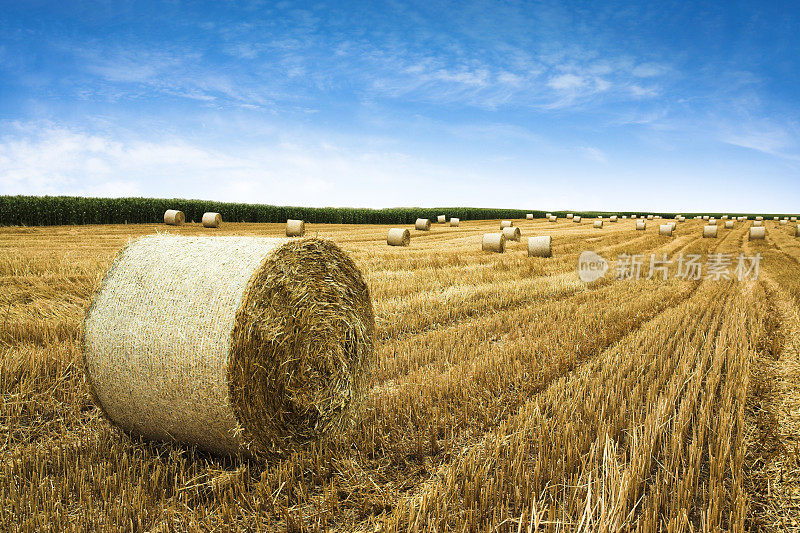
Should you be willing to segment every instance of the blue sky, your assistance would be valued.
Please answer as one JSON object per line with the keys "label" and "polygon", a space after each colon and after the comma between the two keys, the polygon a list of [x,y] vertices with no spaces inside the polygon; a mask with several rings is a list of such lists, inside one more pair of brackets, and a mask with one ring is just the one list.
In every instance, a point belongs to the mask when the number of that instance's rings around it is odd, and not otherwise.
{"label": "blue sky", "polygon": [[790,2],[515,2],[273,2],[247,1],[181,2],[110,1],[41,2],[0,0],[0,194],[181,197],[291,205],[342,206],[459,206],[660,211],[800,211],[800,7]]}

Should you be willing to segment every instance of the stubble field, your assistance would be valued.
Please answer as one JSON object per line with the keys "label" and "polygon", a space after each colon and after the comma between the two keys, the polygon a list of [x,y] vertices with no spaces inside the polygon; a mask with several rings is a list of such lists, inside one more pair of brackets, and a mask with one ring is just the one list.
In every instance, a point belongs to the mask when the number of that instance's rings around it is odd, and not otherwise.
{"label": "stubble field", "polygon": [[[369,285],[376,316],[377,335],[375,379],[348,435],[338,442],[321,441],[302,452],[264,464],[215,457],[178,444],[148,442],[126,436],[107,422],[91,401],[83,371],[80,337],[83,318],[101,274],[127,240],[157,231],[191,235],[283,236],[283,224],[226,224],[218,231],[191,225],[168,229],[159,224],[0,229],[0,530],[263,531],[584,531],[799,530],[800,522],[800,242],[787,227],[768,221],[766,241],[747,241],[748,222],[738,222],[715,239],[702,239],[701,221],[679,223],[674,237],[660,237],[654,220],[643,233],[629,219],[594,230],[590,221],[581,222],[517,221],[524,235],[502,255],[480,251],[481,234],[499,231],[499,221],[462,221],[458,228],[434,224],[431,232],[413,231],[410,248],[387,247],[385,226],[308,225],[306,235],[330,238],[355,259]],[[724,253],[762,256],[759,280],[678,279],[673,265],[669,279],[613,280],[614,272],[588,285],[577,278],[578,255],[590,249],[613,261],[622,253],[663,256]],[[525,240],[531,235],[553,235],[553,258],[527,258]]]}

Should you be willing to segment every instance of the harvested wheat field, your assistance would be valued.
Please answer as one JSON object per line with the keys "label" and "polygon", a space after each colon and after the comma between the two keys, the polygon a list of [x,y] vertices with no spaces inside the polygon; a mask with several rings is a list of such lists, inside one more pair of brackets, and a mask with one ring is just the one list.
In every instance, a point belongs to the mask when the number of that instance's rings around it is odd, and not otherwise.
{"label": "harvested wheat field", "polygon": [[[764,240],[749,241],[749,223],[720,231],[717,239],[703,239],[703,220],[686,220],[669,239],[654,231],[634,232],[636,220],[621,220],[597,232],[592,226],[541,219],[513,221],[526,238],[508,242],[502,254],[481,251],[482,235],[497,232],[500,220],[461,220],[459,226],[435,225],[426,231],[412,230],[409,246],[387,246],[388,225],[305,225],[305,237],[331,240],[354,262],[367,285],[374,312],[374,364],[363,393],[342,429],[260,457],[219,456],[179,442],[145,440],[110,423],[93,399],[84,369],[83,321],[102,276],[122,248],[135,238],[153,233],[208,237],[200,223],[0,228],[0,305],[4,310],[0,340],[0,530],[214,531],[716,531],[783,531],[800,529],[800,243],[792,229],[767,220]],[[212,235],[285,237],[287,224],[245,224],[225,221]],[[589,249],[611,263],[606,276],[587,284],[578,277],[578,256]],[[730,275],[678,276],[678,256],[726,265]],[[528,257],[527,237],[552,236],[552,257]],[[761,258],[758,275],[735,276],[739,255]],[[621,276],[619,266],[632,257],[641,261],[641,276]],[[676,260],[647,279],[652,255]]]}

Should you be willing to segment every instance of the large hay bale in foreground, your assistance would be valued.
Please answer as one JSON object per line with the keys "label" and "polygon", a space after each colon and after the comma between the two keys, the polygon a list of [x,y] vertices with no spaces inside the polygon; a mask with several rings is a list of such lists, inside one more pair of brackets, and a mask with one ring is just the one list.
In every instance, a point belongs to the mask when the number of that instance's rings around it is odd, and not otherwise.
{"label": "large hay bale in foreground", "polygon": [[659,234],[663,236],[671,236],[673,235],[674,227],[672,224],[663,224],[659,226]]}
{"label": "large hay bale in foreground", "polygon": [[179,226],[185,224],[185,216],[183,212],[178,210],[170,210],[165,210],[164,217],[164,223],[168,225],[174,225]]}
{"label": "large hay bale in foreground", "polygon": [[503,220],[505,221],[501,221],[500,226],[501,231],[503,228],[513,227],[513,221]]}
{"label": "large hay bale in foreground", "polygon": [[387,240],[387,244],[391,246],[408,246],[410,243],[410,233],[408,229],[400,228],[392,228],[388,230]]}
{"label": "large hay bale in foreground", "polygon": [[451,217],[450,222],[450,226],[453,227],[458,227],[460,223],[460,219],[455,217]]}
{"label": "large hay bale in foreground", "polygon": [[487,234],[484,234],[482,240],[482,251],[501,253],[505,252],[505,236],[501,233],[491,233]]}
{"label": "large hay bale in foreground", "polygon": [[203,213],[202,222],[203,227],[210,228],[219,228],[222,222],[222,218],[220,213],[210,212]]}
{"label": "large hay bale in foreground", "polygon": [[528,257],[552,257],[551,236],[537,236],[528,238]]}
{"label": "large hay bale in foreground", "polygon": [[519,241],[521,236],[521,232],[519,228],[515,227],[505,227],[502,231],[503,236],[504,236],[506,241]]}
{"label": "large hay bale in foreground", "polygon": [[766,228],[762,226],[758,227],[751,227],[749,234],[749,240],[765,240],[765,232]]}
{"label": "large hay bale in foreground", "polygon": [[638,220],[636,223],[636,230],[645,231],[646,229],[646,221],[644,220]]}
{"label": "large hay bale in foreground", "polygon": [[438,215],[437,218],[437,220],[439,224],[443,224],[446,223],[446,215]]}
{"label": "large hay bale in foreground", "polygon": [[526,219],[529,220],[533,220],[534,218],[533,214],[532,213],[528,213],[527,215],[526,213]]}
{"label": "large hay bale in foreground", "polygon": [[703,238],[717,238],[718,230],[717,226],[715,225],[705,225],[704,227],[703,234]]}
{"label": "large hay bale in foreground", "polygon": [[374,315],[368,289],[356,264],[332,242],[315,239],[232,237],[182,237],[160,235],[143,237],[120,251],[103,281],[84,323],[85,370],[93,395],[109,419],[127,432],[156,440],[177,440],[219,454],[261,455],[288,452],[323,435],[336,439],[351,422],[352,408],[361,398],[373,366]]}
{"label": "large hay bale in foreground", "polygon": [[298,220],[288,219],[286,225],[286,236],[289,237],[303,236],[305,233],[305,224],[303,220]]}
{"label": "large hay bale in foreground", "polygon": [[429,231],[431,227],[431,223],[429,219],[418,218],[415,223],[415,229],[421,231]]}

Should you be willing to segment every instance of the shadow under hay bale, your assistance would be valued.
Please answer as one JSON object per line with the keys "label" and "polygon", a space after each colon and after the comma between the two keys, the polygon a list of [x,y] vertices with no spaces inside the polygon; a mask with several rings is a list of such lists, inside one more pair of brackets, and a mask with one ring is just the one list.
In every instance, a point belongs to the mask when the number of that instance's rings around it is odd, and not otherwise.
{"label": "shadow under hay bale", "polygon": [[162,235],[140,238],[122,250],[107,273],[87,315],[84,330],[85,370],[93,395],[109,419],[129,433],[156,440],[177,440],[221,455],[283,455],[321,436],[336,438],[350,424],[352,408],[360,400],[373,367],[374,314],[368,289],[355,263],[332,242],[315,239],[232,237],[180,237]]}

